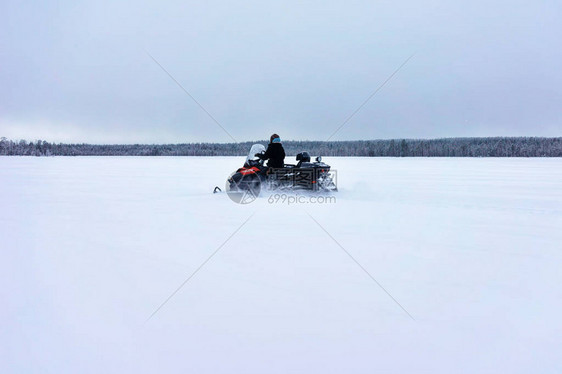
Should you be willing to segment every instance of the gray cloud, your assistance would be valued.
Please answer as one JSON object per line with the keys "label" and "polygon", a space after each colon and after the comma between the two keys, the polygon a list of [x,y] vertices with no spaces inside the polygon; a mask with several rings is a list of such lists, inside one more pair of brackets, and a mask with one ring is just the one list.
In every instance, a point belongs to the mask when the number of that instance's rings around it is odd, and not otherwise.
{"label": "gray cloud", "polygon": [[250,1],[234,2],[105,2],[101,1],[45,3],[5,1],[0,6],[0,59],[0,135],[16,138],[96,142],[154,142],[229,141],[229,137],[205,115],[145,53],[147,49],[238,141],[263,138],[276,131],[287,139],[326,139],[412,52],[417,54],[357,115],[334,139],[515,135],[560,136],[562,131],[562,73],[558,66],[562,56],[559,40],[562,30],[558,18],[562,10],[561,3],[512,1],[484,2],[435,1],[269,2]]}

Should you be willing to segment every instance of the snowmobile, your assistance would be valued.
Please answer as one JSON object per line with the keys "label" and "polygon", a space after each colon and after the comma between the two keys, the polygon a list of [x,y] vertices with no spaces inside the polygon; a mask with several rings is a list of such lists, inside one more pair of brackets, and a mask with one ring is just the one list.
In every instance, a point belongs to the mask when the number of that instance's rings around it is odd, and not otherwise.
{"label": "snowmobile", "polygon": [[265,147],[261,144],[254,144],[251,148],[242,168],[240,168],[229,177],[227,181],[227,191],[249,191],[253,196],[258,196],[262,188],[272,191],[274,190],[283,191],[311,191],[315,192],[330,191],[337,191],[335,179],[335,173],[330,171],[330,166],[322,162],[322,156],[316,158],[315,162],[311,162],[311,158],[308,152],[302,152],[296,155],[297,164],[284,164],[284,168],[271,168],[263,164],[264,160],[255,155],[265,153]]}

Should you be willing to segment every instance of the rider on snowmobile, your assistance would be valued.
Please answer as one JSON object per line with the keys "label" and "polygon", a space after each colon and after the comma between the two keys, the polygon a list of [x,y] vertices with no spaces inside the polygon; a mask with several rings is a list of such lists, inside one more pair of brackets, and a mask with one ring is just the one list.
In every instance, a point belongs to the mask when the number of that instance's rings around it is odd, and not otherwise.
{"label": "rider on snowmobile", "polygon": [[265,153],[256,153],[255,156],[261,158],[259,159],[268,160],[267,166],[271,168],[283,168],[284,164],[285,152],[280,139],[279,135],[273,134],[270,138],[270,142]]}

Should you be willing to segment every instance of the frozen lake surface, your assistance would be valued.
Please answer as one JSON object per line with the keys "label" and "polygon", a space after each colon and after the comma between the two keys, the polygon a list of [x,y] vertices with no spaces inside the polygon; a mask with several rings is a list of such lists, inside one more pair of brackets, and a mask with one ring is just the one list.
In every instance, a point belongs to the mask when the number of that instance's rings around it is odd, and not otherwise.
{"label": "frozen lake surface", "polygon": [[[298,205],[262,196],[249,205],[234,204],[225,194],[211,194],[214,185],[223,186],[227,176],[242,164],[244,157],[117,157],[34,158],[0,157],[0,262],[1,298],[0,373],[531,373],[562,373],[562,320],[562,159],[356,158],[325,158],[337,170],[339,191],[321,204],[305,196]],[[162,305],[216,250],[220,249],[168,302]]]}

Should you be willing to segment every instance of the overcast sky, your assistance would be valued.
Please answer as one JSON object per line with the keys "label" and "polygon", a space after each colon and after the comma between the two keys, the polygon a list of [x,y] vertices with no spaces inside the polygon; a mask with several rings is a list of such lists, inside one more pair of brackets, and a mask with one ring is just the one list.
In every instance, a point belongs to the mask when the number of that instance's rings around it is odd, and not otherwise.
{"label": "overcast sky", "polygon": [[334,136],[333,140],[481,136],[562,136],[562,1],[418,1],[184,1],[24,1],[2,0],[0,9],[0,136],[16,139],[105,143],[172,143],[201,141],[228,142],[232,139],[149,57],[148,52],[238,141],[268,138],[273,131],[288,140],[325,140],[413,53],[414,57]]}

